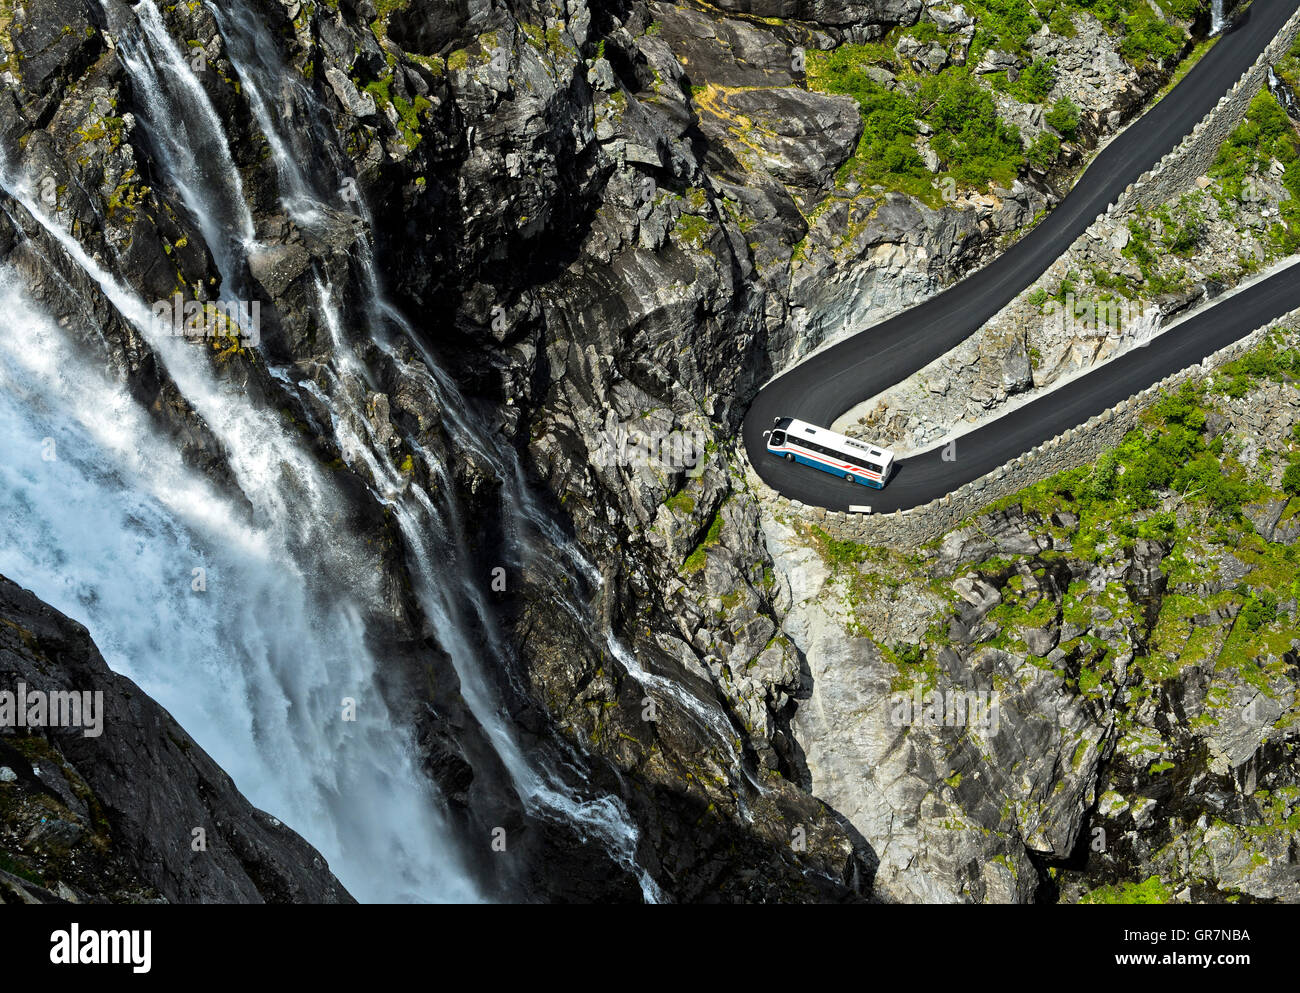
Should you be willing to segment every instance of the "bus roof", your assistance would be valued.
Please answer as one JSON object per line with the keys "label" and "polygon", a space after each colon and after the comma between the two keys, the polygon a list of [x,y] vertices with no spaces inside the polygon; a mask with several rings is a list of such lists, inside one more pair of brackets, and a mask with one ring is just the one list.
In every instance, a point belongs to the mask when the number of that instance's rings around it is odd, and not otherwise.
{"label": "bus roof", "polygon": [[852,451],[859,451],[888,463],[894,459],[892,451],[857,440],[825,428],[820,428],[803,421],[791,418],[784,429],[788,436],[793,436],[796,440],[800,437]]}

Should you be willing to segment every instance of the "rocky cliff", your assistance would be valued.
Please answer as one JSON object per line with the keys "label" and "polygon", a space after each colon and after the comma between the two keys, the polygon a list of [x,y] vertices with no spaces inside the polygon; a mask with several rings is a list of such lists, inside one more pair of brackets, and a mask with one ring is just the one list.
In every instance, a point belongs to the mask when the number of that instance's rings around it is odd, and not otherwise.
{"label": "rocky cliff", "polygon": [[[1009,649],[978,658],[946,645],[940,666],[1023,683],[997,743],[903,747],[859,726],[864,691],[889,684],[871,628],[801,615],[781,527],[749,489],[731,438],[758,384],[832,335],[909,305],[977,265],[1053,203],[1091,146],[1136,113],[1191,44],[1170,15],[1171,56],[1134,65],[1088,14],[1040,25],[1023,39],[976,31],[979,18],[949,3],[671,4],[631,0],[446,3],[442,0],[266,0],[149,7],[222,127],[217,136],[193,109],[186,148],[173,148],[138,68],[143,13],[115,0],[6,1],[0,12],[6,86],[0,98],[0,146],[31,194],[0,213],[0,249],[44,306],[129,389],[197,470],[238,497],[243,483],[222,432],[202,417],[86,259],[145,301],[238,294],[262,303],[260,347],[221,337],[210,348],[212,374],[282,420],[330,474],[341,530],[365,535],[382,590],[363,615],[387,661],[386,690],[395,711],[418,727],[423,760],[462,835],[482,844],[498,825],[524,840],[512,860],[481,859],[482,886],[493,894],[555,899],[638,899],[646,893],[629,861],[600,848],[580,826],[542,814],[509,776],[455,663],[466,654],[489,660],[493,688],[524,743],[583,788],[618,797],[637,829],[633,860],[673,900],[1031,899],[1076,847],[1117,718]],[[973,57],[1001,111],[1033,139],[1051,126],[1017,79],[1050,58],[1078,114],[1053,159],[1020,165],[1004,184],[941,186],[945,165],[918,128],[916,155],[941,198],[892,188],[853,171],[865,126],[858,99],[809,84],[809,55],[882,43],[879,88],[915,88]],[[395,508],[417,488],[461,534],[454,561],[465,579],[446,602],[472,605],[456,632],[421,599],[418,536]],[[234,172],[199,212],[174,163],[185,154]],[[701,459],[628,458],[625,444],[696,439]],[[400,313],[378,334],[369,314],[376,276]],[[920,815],[962,821],[972,833],[920,841]],[[1105,81],[1075,50],[1103,44],[1116,72]],[[1059,563],[1035,583],[1060,595],[1074,579]],[[211,234],[247,226],[243,249]],[[1023,555],[1050,548],[1030,535]]]}

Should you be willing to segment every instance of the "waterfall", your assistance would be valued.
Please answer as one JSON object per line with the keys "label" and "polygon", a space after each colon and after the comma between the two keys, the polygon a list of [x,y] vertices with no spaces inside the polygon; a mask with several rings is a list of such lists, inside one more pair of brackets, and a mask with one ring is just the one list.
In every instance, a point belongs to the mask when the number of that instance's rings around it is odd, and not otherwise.
{"label": "waterfall", "polygon": [[[5,431],[26,474],[0,477],[6,497],[24,508],[23,540],[0,555],[0,569],[87,624],[113,667],[130,675],[174,713],[256,804],[277,813],[321,849],[344,884],[362,900],[460,900],[478,897],[432,787],[418,772],[407,729],[394,728],[386,709],[376,703],[379,668],[366,647],[366,617],[381,613],[381,568],[358,537],[337,533],[341,511],[330,479],[273,416],[215,377],[203,351],[155,332],[147,305],[37,204],[25,179],[0,161],[0,182],[148,341],[185,397],[224,445],[237,485],[253,506],[254,525],[185,468],[139,417],[114,445],[99,436],[91,399],[111,410],[126,404],[119,390],[73,362],[46,370],[40,394],[6,410]],[[557,529],[537,511],[513,448],[488,430],[395,307],[384,298],[371,244],[363,238],[350,250],[365,291],[368,327],[345,329],[333,288],[321,277],[316,285],[319,316],[332,341],[328,361],[310,381],[288,368],[268,369],[286,391],[320,402],[347,463],[399,525],[428,629],[452,659],[465,700],[528,811],[596,840],[638,879],[646,901],[660,899],[658,887],[636,861],[638,832],[619,797],[589,794],[580,756],[521,746],[490,671],[510,672],[509,651],[464,542],[475,526],[463,517],[448,468],[414,438],[404,437],[439,483],[430,493],[399,468],[365,412],[382,371],[419,388],[464,449],[501,480],[508,528],[553,541]],[[255,246],[252,216],[220,119],[151,0],[142,0],[119,32],[119,49],[139,105],[138,117],[165,175],[193,216],[229,288]],[[328,202],[344,184],[336,136],[310,92],[285,71],[265,27],[240,4],[210,4],[255,118],[271,146],[283,208],[306,227],[338,211]],[[63,438],[70,457],[43,478],[29,456],[32,436]],[[339,720],[340,686],[368,703],[355,725]],[[197,567],[209,578],[205,599],[194,598],[189,577]],[[79,501],[99,511],[67,516],[51,509]],[[6,350],[14,382],[35,375]],[[512,555],[537,554],[522,537]],[[74,557],[76,582],[59,579]],[[158,602],[157,617],[139,605]]]}
{"label": "waterfall", "polygon": [[197,224],[223,276],[228,283],[240,257],[254,240],[253,221],[219,118],[176,42],[171,39],[153,0],[143,0],[135,8],[139,30],[125,30],[119,37],[118,53],[133,82],[133,95],[140,105],[138,118],[164,167]]}
{"label": "waterfall", "polygon": [[1269,90],[1288,115],[1293,120],[1300,121],[1300,103],[1292,87],[1284,80],[1278,76],[1273,66],[1269,66],[1267,81]]}
{"label": "waterfall", "polygon": [[[323,219],[318,207],[330,197],[304,168],[304,163],[324,154],[335,174],[342,169],[342,158],[335,152],[333,131],[322,108],[298,74],[285,70],[274,41],[257,15],[240,3],[229,11],[209,0],[204,4],[212,14],[226,45],[228,57],[235,67],[254,117],[271,147],[279,181],[280,200],[291,218],[308,228]],[[338,196],[340,190],[329,191]]]}
{"label": "waterfall", "polygon": [[[0,490],[7,513],[0,572],[33,589],[42,599],[86,624],[111,667],[136,681],[174,715],[227,772],[255,805],[273,811],[317,845],[345,885],[361,900],[466,900],[477,896],[427,780],[419,771],[406,735],[393,726],[375,686],[377,665],[367,648],[355,595],[370,596],[366,581],[376,567],[364,550],[334,534],[318,534],[322,556],[306,562],[283,517],[262,506],[250,525],[241,509],[188,468],[125,391],[79,354],[63,330],[27,303],[16,276],[0,270]],[[343,721],[339,702],[347,694],[361,701],[355,722]],[[318,505],[301,518],[323,519],[330,508]]]}
{"label": "waterfall", "polygon": [[[378,689],[379,665],[367,647],[362,616],[381,610],[380,565],[364,545],[332,524],[343,515],[330,480],[275,417],[248,404],[246,396],[216,383],[201,350],[155,332],[148,305],[91,259],[58,219],[44,213],[27,182],[0,157],[0,184],[144,335],[184,394],[222,441],[257,524],[244,524],[240,510],[186,468],[121,390],[84,365],[48,319],[23,304],[23,294],[6,275],[3,300],[3,491],[8,519],[0,571],[26,585],[49,603],[88,624],[111,667],[130,676],[178,718],[256,805],[276,812],[322,851],[343,883],[360,899],[379,901],[464,901],[480,896],[441,812],[442,800],[418,767],[408,730],[394,726]],[[212,189],[191,175],[184,181],[195,203],[208,202]],[[342,719],[344,696],[359,700],[355,722]],[[45,439],[52,439],[58,460],[47,464],[40,455]],[[220,173],[213,181],[227,192],[235,187]],[[201,570],[203,594],[192,588]]]}
{"label": "waterfall", "polygon": [[1224,9],[1224,0],[1212,0],[1211,7],[1211,19],[1210,36],[1215,36],[1222,32],[1226,26],[1226,21]]}
{"label": "waterfall", "polygon": [[[393,515],[406,539],[419,600],[460,678],[462,695],[493,745],[525,807],[536,816],[559,817],[572,828],[601,837],[612,857],[635,875],[648,902],[661,898],[656,884],[636,862],[637,831],[619,798],[584,796],[538,756],[525,754],[505,717],[505,709],[465,631],[472,630],[487,639],[499,670],[507,671],[508,652],[479,579],[471,575],[465,536],[475,530],[456,503],[456,487],[440,460],[409,436],[406,444],[419,453],[439,483],[437,498],[402,474],[363,416],[335,419],[346,461],[372,480],[376,494]],[[285,128],[286,119],[312,123],[309,134],[322,135],[333,130],[315,126],[325,115],[312,94],[285,70],[261,22],[240,6],[226,12],[208,0],[237,72],[249,85],[254,116],[271,145],[285,211],[305,226],[332,210],[321,198],[340,193],[347,177],[335,171],[323,183],[305,173],[303,156],[291,152],[297,134]],[[501,480],[507,519],[535,506],[514,450],[489,431],[409,323],[384,296],[370,243],[363,240],[353,247],[353,259],[363,274],[370,324],[367,344],[376,344],[388,367],[400,369],[403,380],[422,389],[430,407],[441,411],[452,434]],[[330,286],[317,285],[318,308],[330,337],[329,395],[320,394],[318,384],[303,381],[297,387],[316,393],[334,411],[359,411],[374,377],[344,335]],[[393,346],[398,338],[414,347],[421,363],[404,361]],[[336,171],[341,158],[327,153],[311,158]],[[369,223],[370,214],[359,193],[351,202]],[[273,106],[266,95],[280,93],[280,102]],[[536,526],[542,515],[533,512],[531,523]]]}

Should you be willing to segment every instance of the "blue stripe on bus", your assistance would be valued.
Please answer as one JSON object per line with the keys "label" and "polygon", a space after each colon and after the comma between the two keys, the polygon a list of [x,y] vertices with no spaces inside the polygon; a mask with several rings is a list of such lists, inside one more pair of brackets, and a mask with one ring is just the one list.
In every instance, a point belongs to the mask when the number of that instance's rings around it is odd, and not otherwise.
{"label": "blue stripe on bus", "polygon": [[[794,453],[796,462],[814,468],[841,478],[852,470],[843,470],[814,460],[798,453]],[[854,473],[856,481],[873,488],[882,489],[883,485],[879,482],[870,478],[865,478],[862,474]]]}

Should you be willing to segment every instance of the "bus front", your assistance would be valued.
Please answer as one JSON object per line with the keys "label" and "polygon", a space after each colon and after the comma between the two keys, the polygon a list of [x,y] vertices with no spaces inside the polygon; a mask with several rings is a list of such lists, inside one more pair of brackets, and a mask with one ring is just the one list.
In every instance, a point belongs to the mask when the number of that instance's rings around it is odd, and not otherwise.
{"label": "bus front", "polygon": [[787,431],[794,419],[789,417],[774,419],[773,428],[763,433],[767,436],[767,450],[774,454],[781,455],[785,454],[784,449],[787,442]]}

